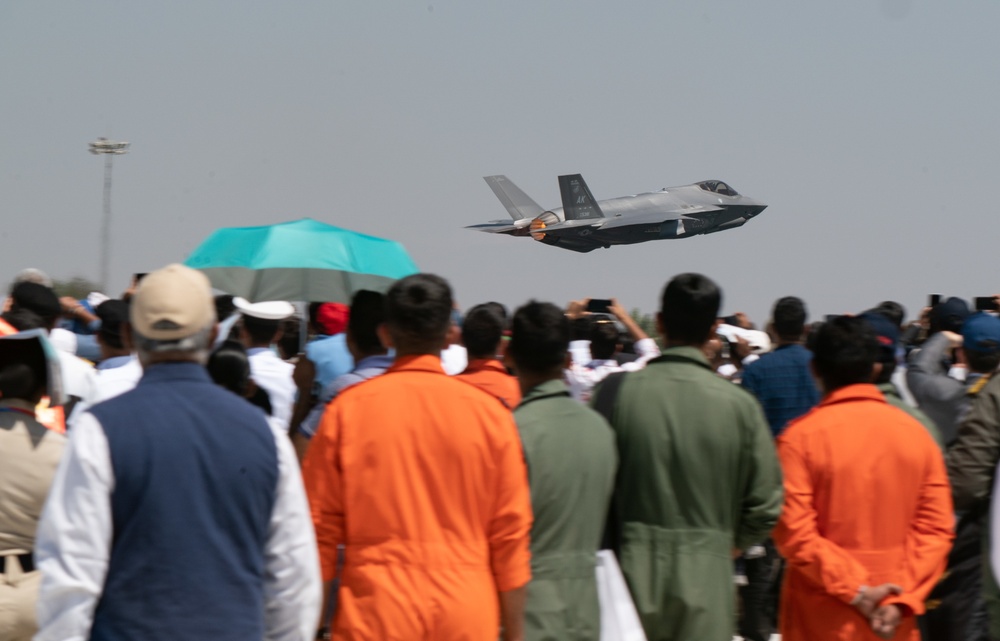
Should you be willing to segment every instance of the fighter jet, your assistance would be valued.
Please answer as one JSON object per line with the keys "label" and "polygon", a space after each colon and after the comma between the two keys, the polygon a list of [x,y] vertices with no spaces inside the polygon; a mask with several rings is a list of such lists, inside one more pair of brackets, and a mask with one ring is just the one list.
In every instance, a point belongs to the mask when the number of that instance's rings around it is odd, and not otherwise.
{"label": "fighter jet", "polygon": [[630,244],[660,239],[681,238],[718,232],[739,227],[763,211],[767,205],[741,195],[723,181],[709,180],[678,187],[668,187],[658,191],[600,201],[595,201],[581,174],[558,176],[563,207],[544,210],[504,175],[488,176],[484,179],[507,210],[513,221],[500,220],[466,227],[471,229],[514,236],[528,236],[546,244],[579,252],[588,252],[601,247]]}

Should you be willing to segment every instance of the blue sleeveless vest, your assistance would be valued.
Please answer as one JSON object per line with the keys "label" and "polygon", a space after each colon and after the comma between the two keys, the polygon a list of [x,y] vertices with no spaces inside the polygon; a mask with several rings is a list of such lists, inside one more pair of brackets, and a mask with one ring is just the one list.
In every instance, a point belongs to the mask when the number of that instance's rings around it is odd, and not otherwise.
{"label": "blue sleeveless vest", "polygon": [[275,439],[262,412],[234,394],[214,384],[201,366],[194,363],[162,363],[149,367],[136,389],[91,408],[108,439],[115,484],[110,497],[113,520],[113,539],[107,578],[95,613],[91,639],[98,641],[208,639],[215,641],[249,641],[263,638],[263,605],[264,551],[279,476]]}

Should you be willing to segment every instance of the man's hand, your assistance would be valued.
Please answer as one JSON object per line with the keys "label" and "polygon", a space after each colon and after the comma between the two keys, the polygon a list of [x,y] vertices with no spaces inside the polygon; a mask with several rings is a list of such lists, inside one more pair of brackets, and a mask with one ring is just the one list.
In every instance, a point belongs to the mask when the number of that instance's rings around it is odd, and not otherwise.
{"label": "man's hand", "polygon": [[735,336],[735,340],[730,342],[731,349],[735,360],[740,362],[752,353],[752,349],[748,341],[743,337],[739,335]]}
{"label": "man's hand", "polygon": [[902,619],[902,614],[898,605],[887,605],[879,607],[875,610],[871,618],[871,625],[873,632],[883,639],[892,639],[895,635],[897,629]]}
{"label": "man's hand", "polygon": [[577,300],[571,301],[567,306],[566,315],[570,320],[574,320],[583,316],[586,315],[586,309],[589,299],[584,299],[582,300]]}
{"label": "man's hand", "polygon": [[942,330],[940,333],[947,338],[950,344],[951,348],[957,348],[962,346],[964,341],[962,335],[952,331]]}
{"label": "man's hand", "polygon": [[902,593],[902,588],[898,585],[886,583],[875,587],[864,587],[859,593],[853,604],[865,618],[871,619],[882,600],[891,595],[898,595]]}
{"label": "man's hand", "polygon": [[618,319],[624,321],[625,318],[632,318],[629,314],[618,302],[616,298],[611,298],[611,303],[608,308],[608,312],[615,316]]}

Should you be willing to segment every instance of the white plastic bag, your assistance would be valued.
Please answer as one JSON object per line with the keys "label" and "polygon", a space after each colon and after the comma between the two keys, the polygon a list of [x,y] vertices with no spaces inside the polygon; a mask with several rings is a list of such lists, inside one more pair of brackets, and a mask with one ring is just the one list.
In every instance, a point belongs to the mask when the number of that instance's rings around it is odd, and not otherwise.
{"label": "white plastic bag", "polygon": [[609,550],[600,550],[597,554],[596,572],[601,620],[601,641],[646,641],[646,637],[626,583],[613,552]]}

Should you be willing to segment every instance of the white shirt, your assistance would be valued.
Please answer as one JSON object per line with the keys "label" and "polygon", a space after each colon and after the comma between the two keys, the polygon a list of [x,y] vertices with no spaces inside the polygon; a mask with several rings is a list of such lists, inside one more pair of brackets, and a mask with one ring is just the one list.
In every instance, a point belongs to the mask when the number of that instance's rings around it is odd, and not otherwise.
{"label": "white shirt", "polygon": [[49,331],[49,340],[56,349],[71,354],[76,354],[78,341],[75,333],[59,327],[56,327]]}
{"label": "white shirt", "polygon": [[454,344],[449,346],[441,352],[441,357],[442,367],[446,374],[453,376],[462,373],[466,368],[468,364],[468,353],[464,346],[458,344]]}
{"label": "white shirt", "polygon": [[590,342],[589,340],[574,340],[569,342],[569,349],[572,359],[572,363],[583,366],[591,361]]}
{"label": "white shirt", "polygon": [[95,388],[95,396],[90,404],[92,405],[112,398],[131,390],[137,385],[143,374],[143,369],[137,357],[133,354],[125,364],[118,367],[107,368],[103,369],[99,367],[96,371]]}
{"label": "white shirt", "polygon": [[272,415],[287,434],[297,391],[293,378],[294,365],[281,360],[274,352],[266,348],[252,348],[247,351],[251,372],[251,378],[268,394],[272,409]]}
{"label": "white shirt", "polygon": [[660,351],[654,339],[646,338],[635,342],[634,348],[638,357],[635,361],[619,364],[615,359],[599,360],[592,360],[583,365],[573,362],[565,372],[565,377],[573,398],[585,402],[589,401],[592,388],[611,373],[623,371],[636,371],[642,369],[648,361],[660,355]]}
{"label": "white shirt", "polygon": [[89,402],[82,401],[75,406],[70,416],[66,417],[67,426],[72,426],[78,418],[91,407],[96,404],[120,395],[135,388],[143,374],[143,368],[137,357],[133,354],[129,358],[128,362],[121,366],[103,369],[99,367],[95,370],[94,395]]}
{"label": "white shirt", "polygon": [[75,396],[79,398],[81,402],[91,403],[96,394],[96,375],[94,367],[88,362],[74,355],[57,349],[55,352],[59,359],[62,378],[63,391],[66,397]]}
{"label": "white shirt", "polygon": [[[101,595],[108,569],[113,531],[110,497],[115,484],[108,443],[102,428],[94,415],[88,412],[82,415],[69,433],[69,441],[57,471],[38,528],[35,546],[35,558],[42,575],[37,607],[39,630],[33,641],[84,641],[89,638],[95,608]],[[287,434],[272,427],[278,455],[278,480],[265,551],[264,618],[265,638],[269,641],[306,641],[314,638],[322,597],[322,591],[314,531],[295,453]]]}

